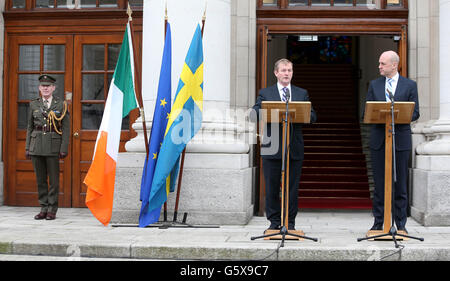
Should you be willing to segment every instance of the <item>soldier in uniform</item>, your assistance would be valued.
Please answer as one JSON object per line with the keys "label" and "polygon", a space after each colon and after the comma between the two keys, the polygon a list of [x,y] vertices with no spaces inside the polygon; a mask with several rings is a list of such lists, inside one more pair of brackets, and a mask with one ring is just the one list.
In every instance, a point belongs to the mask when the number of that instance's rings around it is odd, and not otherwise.
{"label": "soldier in uniform", "polygon": [[26,139],[26,158],[31,159],[37,179],[38,195],[38,200],[42,210],[34,218],[38,220],[42,219],[51,220],[55,219],[58,206],[59,182],[59,160],[67,157],[70,131],[70,117],[68,111],[68,106],[66,102],[57,96],[53,96],[56,87],[55,85],[56,79],[46,74],[39,76],[39,85],[40,97],[30,101]]}

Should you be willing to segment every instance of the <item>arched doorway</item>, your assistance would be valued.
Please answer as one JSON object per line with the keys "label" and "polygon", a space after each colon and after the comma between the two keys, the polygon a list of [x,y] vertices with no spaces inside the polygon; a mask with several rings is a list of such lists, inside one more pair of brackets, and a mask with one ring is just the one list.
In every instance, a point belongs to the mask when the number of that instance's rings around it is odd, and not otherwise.
{"label": "arched doorway", "polygon": [[[257,13],[257,91],[273,83],[273,63],[277,58],[286,57],[294,62],[294,74],[293,83],[308,90],[311,101],[318,115],[318,122],[312,126],[304,126],[305,152],[305,159],[299,191],[299,208],[370,208],[370,169],[367,165],[367,154],[364,150],[364,139],[365,131],[359,119],[365,98],[368,82],[378,76],[377,67],[378,58],[383,50],[392,49],[398,52],[401,58],[400,73],[407,77],[407,45],[408,1],[302,1],[274,0],[272,1],[258,1]],[[259,179],[259,205],[258,212],[261,216],[264,211],[264,181],[261,173]]]}

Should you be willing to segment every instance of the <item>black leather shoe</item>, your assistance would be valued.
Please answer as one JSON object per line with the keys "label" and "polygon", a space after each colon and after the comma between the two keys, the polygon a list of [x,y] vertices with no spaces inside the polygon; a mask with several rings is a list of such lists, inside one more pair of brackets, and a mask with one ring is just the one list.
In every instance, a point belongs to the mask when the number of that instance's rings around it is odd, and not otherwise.
{"label": "black leather shoe", "polygon": [[46,218],[47,214],[46,212],[41,212],[35,216],[34,219],[37,220],[41,220]]}
{"label": "black leather shoe", "polygon": [[370,230],[382,230],[383,228],[383,224],[379,223],[374,223],[374,224],[371,228]]}
{"label": "black leather shoe", "polygon": [[280,224],[276,223],[271,223],[268,229],[271,230],[277,230],[281,229],[281,228]]}
{"label": "black leather shoe", "polygon": [[408,232],[406,228],[404,227],[400,227],[399,226],[398,231],[402,231],[406,233],[407,235],[408,233]]}
{"label": "black leather shoe", "polygon": [[269,228],[264,231],[264,234],[266,234],[268,230],[280,230],[281,228],[281,226],[275,223],[271,223],[269,227]]}

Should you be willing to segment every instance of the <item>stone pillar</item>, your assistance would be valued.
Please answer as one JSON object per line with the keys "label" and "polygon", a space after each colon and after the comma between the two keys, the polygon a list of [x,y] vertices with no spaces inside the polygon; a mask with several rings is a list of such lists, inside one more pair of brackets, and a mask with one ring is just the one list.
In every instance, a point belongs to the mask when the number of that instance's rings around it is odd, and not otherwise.
{"label": "stone pillar", "polygon": [[[2,16],[0,19],[0,54],[2,54],[1,58],[0,59],[0,72],[3,73],[3,69],[4,63],[3,64],[4,44],[4,21]],[[4,200],[3,189],[3,180],[4,162],[0,160],[0,206],[3,205]],[[5,0],[0,0],[0,14],[1,12],[2,14],[5,9]],[[0,81],[0,97],[3,101],[3,81],[4,80]],[[0,113],[3,113],[3,108],[1,104],[0,107]],[[2,134],[3,130],[1,129],[0,132],[0,138],[2,138]],[[2,154],[0,151],[0,156],[2,156]],[[3,159],[3,157],[0,158]],[[1,124],[0,127],[1,128]]]}
{"label": "stone pillar", "polygon": [[[253,215],[252,176],[249,153],[250,147],[248,139],[250,131],[242,120],[238,120],[237,116],[244,116],[230,109],[230,62],[231,0],[207,0],[207,8],[204,0],[187,1],[183,0],[167,1],[168,19],[171,25],[172,37],[172,103],[174,98],[185,57],[197,24],[201,23],[202,17],[206,7],[206,21],[203,38],[204,61],[203,122],[201,129],[186,147],[186,158],[183,172],[179,211],[179,218],[184,212],[188,212],[188,223],[201,224],[246,224]],[[139,200],[140,185],[145,154],[144,140],[141,119],[132,126],[138,133],[137,137],[129,141],[126,145],[127,153],[120,153],[118,158],[113,216],[112,221],[126,223],[137,223],[141,204]],[[154,108],[159,78],[163,45],[165,2],[157,0],[144,1],[143,63],[142,84],[145,113],[149,135]],[[169,216],[172,212],[175,198],[174,193],[169,195],[168,205]]]}
{"label": "stone pillar", "polygon": [[426,141],[417,146],[416,152],[417,154],[413,174],[413,199],[411,211],[413,217],[426,226],[450,226],[450,78],[450,54],[448,51],[450,47],[450,6],[450,0],[439,0],[439,87],[440,111],[438,120],[423,129],[427,137]]}

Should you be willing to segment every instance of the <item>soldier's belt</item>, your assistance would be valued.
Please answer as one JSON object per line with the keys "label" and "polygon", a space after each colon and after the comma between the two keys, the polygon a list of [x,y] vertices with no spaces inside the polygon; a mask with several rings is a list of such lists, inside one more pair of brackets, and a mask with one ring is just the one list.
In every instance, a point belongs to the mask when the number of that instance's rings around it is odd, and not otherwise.
{"label": "soldier's belt", "polygon": [[[52,131],[52,126],[34,126],[34,130],[43,131],[41,132],[46,132],[46,133],[54,131],[53,129]],[[62,129],[58,127],[58,130],[60,130]]]}

